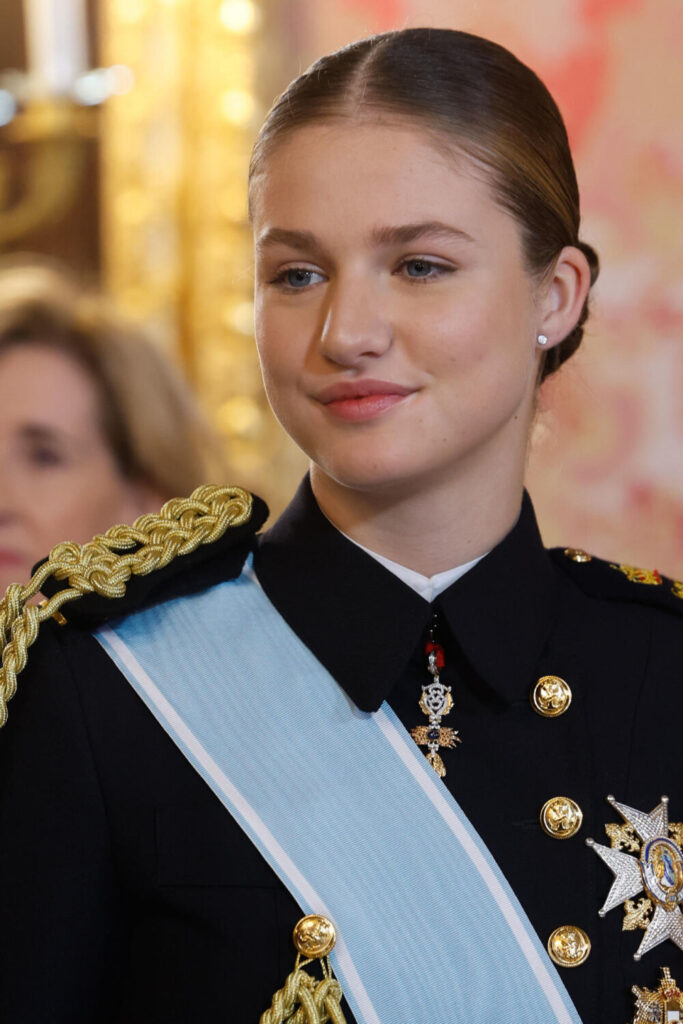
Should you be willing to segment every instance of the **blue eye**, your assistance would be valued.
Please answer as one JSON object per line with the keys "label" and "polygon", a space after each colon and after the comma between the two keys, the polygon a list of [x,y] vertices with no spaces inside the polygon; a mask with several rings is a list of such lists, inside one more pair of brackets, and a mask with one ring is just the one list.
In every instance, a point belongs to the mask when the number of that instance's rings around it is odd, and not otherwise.
{"label": "blue eye", "polygon": [[313,272],[299,268],[295,268],[287,271],[285,275],[285,280],[290,287],[297,288],[305,287],[311,283]]}
{"label": "blue eye", "polygon": [[272,283],[279,285],[287,290],[303,290],[323,280],[323,276],[320,272],[301,267],[292,267],[284,270],[276,276]]}
{"label": "blue eye", "polygon": [[455,272],[455,266],[420,257],[415,257],[402,260],[395,273],[405,277],[412,283],[418,283],[435,282]]}
{"label": "blue eye", "polygon": [[434,264],[424,259],[414,259],[406,261],[404,265],[406,272],[410,278],[425,278],[431,276],[433,270],[436,269]]}

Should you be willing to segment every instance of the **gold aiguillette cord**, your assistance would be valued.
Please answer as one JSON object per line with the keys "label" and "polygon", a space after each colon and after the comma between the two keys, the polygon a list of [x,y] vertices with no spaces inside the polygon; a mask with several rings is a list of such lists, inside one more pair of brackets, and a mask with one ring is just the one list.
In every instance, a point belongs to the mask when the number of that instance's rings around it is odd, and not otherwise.
{"label": "gold aiguillette cord", "polygon": [[[328,957],[336,942],[336,931],[331,921],[321,915],[308,915],[298,922],[293,933],[293,939],[297,954],[294,970],[287,978],[283,986],[272,997],[271,1007],[260,1016],[260,1024],[347,1024],[340,1005],[343,997],[341,987],[331,970]],[[323,977],[319,980],[303,969],[315,960],[319,960]]]}

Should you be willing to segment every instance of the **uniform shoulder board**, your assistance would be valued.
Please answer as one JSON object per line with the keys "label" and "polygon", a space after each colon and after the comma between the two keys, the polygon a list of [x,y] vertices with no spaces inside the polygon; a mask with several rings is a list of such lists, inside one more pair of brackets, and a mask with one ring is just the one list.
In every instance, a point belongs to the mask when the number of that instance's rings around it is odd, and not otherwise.
{"label": "uniform shoulder board", "polygon": [[[7,720],[7,703],[16,691],[16,679],[26,665],[28,650],[35,641],[41,624],[50,618],[91,628],[111,618],[121,617],[149,603],[192,592],[240,573],[250,541],[269,515],[264,501],[237,487],[205,486],[197,488],[188,498],[170,499],[157,514],[142,515],[133,525],[117,525],[83,546],[70,542],[57,545],[46,560],[37,566],[28,585],[12,584],[0,602],[0,728]],[[40,606],[29,602],[39,593],[46,595]]]}
{"label": "uniform shoulder board", "polygon": [[645,569],[625,564],[606,561],[577,548],[554,548],[549,552],[554,561],[589,595],[606,599],[649,604],[683,614],[683,582],[665,576],[656,569]]}

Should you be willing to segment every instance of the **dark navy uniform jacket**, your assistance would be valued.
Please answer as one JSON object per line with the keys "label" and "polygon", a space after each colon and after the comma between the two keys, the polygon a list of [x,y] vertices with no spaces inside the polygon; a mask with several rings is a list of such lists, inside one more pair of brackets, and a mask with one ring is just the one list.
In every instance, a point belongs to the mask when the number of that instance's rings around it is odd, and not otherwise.
{"label": "dark navy uniform jacket", "polygon": [[[325,521],[306,482],[275,527],[255,537],[268,512],[257,498],[252,522],[150,576],[132,580],[125,599],[85,598],[64,607],[70,624],[43,626],[0,735],[0,1019],[3,1024],[218,1024],[255,1022],[294,965],[291,930],[302,913],[275,874],[175,746],[90,634],[92,627],[143,606],[199,590],[238,575],[250,548],[259,580],[272,603],[362,710],[373,711],[386,699],[408,729],[427,721],[417,705],[426,676],[424,642],[434,608]],[[604,825],[621,821],[605,796],[649,812],[668,794],[671,822],[683,821],[681,772],[683,687],[683,602],[671,581],[638,584],[597,558],[583,563],[542,547],[530,501],[526,497],[519,520],[505,540],[435,601],[455,707],[447,721],[460,731],[461,746],[444,752],[447,785],[510,882],[543,945],[558,926],[579,926],[590,936],[591,953],[581,966],[557,969],[586,1024],[626,1024],[633,1016],[632,984],[656,988],[663,965],[683,984],[683,953],[668,941],[634,962],[643,931],[623,931],[621,906],[598,918],[614,876],[584,840],[588,835],[607,845]],[[561,841],[543,832],[538,814],[548,799],[569,796],[584,812],[579,834]],[[531,707],[530,692],[544,674],[564,678],[574,695],[567,712],[544,719]],[[246,722],[233,722],[247,744],[259,743],[265,760],[278,736],[253,736]],[[403,951],[380,935],[398,971],[404,970]],[[426,873],[432,859],[447,856],[424,836]],[[386,850],[387,884],[391,884],[392,850]],[[226,623],[225,658],[230,658],[230,623]],[[429,907],[414,930],[429,927]]]}

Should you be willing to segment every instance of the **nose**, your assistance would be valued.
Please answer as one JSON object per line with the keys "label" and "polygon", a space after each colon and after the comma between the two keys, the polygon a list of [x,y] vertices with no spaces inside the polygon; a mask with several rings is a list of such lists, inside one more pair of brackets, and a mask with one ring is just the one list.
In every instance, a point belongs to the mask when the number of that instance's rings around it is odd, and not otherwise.
{"label": "nose", "polygon": [[0,481],[0,527],[11,525],[19,518],[18,512],[16,505],[11,496]]}
{"label": "nose", "polygon": [[383,308],[381,297],[367,280],[360,281],[356,278],[344,279],[339,277],[327,288],[327,300],[320,337],[320,350],[327,360],[343,367],[352,367],[366,359],[380,357],[388,351],[392,343],[392,328]]}

